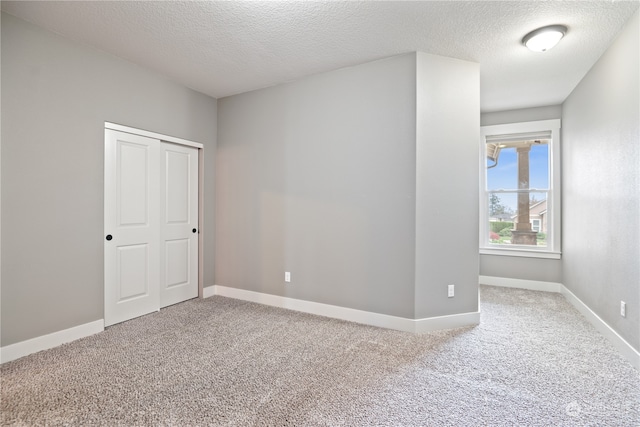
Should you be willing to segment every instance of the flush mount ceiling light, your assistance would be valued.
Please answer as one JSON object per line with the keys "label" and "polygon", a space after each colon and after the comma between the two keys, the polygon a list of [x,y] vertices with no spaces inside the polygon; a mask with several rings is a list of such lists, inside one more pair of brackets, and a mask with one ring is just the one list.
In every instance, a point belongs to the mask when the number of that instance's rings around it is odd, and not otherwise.
{"label": "flush mount ceiling light", "polygon": [[567,27],[562,25],[552,25],[537,29],[524,36],[522,43],[531,50],[537,52],[543,52],[555,46],[560,41],[567,31]]}

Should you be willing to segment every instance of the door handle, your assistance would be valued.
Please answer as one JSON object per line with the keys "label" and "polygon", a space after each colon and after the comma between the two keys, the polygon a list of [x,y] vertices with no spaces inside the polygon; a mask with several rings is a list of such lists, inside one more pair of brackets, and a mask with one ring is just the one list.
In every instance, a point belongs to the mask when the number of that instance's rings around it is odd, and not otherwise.
{"label": "door handle", "polygon": [[196,227],[195,229],[194,227],[192,230],[192,233],[196,233],[197,231]]}
{"label": "door handle", "polygon": [[111,241],[113,237],[111,236],[113,235],[109,234],[106,236],[106,240],[109,241]]}

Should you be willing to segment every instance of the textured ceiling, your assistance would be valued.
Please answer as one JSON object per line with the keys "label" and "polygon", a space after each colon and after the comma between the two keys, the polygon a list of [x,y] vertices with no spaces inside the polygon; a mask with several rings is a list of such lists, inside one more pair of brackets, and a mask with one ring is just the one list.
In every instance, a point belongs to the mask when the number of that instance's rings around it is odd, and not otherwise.
{"label": "textured ceiling", "polygon": [[[2,1],[2,10],[35,24],[161,73],[193,89],[218,98],[290,81],[305,76],[412,51],[419,51],[478,62],[481,68],[481,103],[483,111],[496,111],[561,103],[606,49],[639,5],[638,1],[514,1],[338,2],[334,1],[266,2],[104,2],[88,1],[60,2]],[[569,29],[567,36],[553,49],[545,53],[532,53],[520,44],[522,37],[532,29],[551,24],[565,24]]]}

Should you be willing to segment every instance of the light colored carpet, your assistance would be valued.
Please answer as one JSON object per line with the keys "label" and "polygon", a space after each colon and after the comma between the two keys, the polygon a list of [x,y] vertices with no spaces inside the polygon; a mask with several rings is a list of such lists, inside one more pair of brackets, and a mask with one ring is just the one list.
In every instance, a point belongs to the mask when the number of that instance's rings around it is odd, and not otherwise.
{"label": "light colored carpet", "polygon": [[109,328],[106,332],[1,365],[1,420],[3,425],[205,426],[210,425],[256,426],[459,426],[491,425],[640,426],[640,375],[559,294],[481,286],[482,322],[480,326],[419,335],[371,327],[220,297],[191,301]]}

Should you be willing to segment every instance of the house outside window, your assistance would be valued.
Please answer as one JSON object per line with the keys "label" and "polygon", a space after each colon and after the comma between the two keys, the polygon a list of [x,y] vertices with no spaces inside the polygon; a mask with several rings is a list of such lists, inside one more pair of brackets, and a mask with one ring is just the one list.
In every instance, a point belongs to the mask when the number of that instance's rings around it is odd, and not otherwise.
{"label": "house outside window", "polygon": [[489,254],[551,258],[560,258],[560,176],[559,141],[560,120],[539,121],[481,127],[480,225],[480,253]]}

